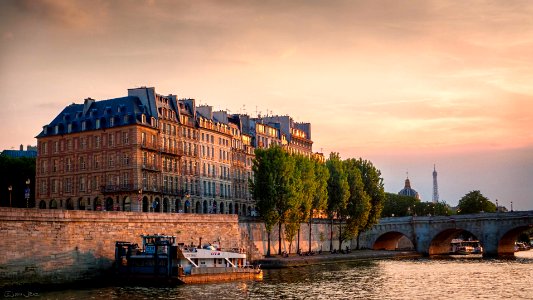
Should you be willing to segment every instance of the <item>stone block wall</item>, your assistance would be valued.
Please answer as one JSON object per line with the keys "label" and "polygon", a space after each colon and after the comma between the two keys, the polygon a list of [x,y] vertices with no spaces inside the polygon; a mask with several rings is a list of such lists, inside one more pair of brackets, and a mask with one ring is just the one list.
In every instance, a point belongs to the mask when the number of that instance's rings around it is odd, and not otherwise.
{"label": "stone block wall", "polygon": [[203,243],[221,240],[221,247],[245,247],[246,243],[242,241],[237,215],[166,214],[160,213],[114,212],[63,210],[48,210],[0,208],[0,287],[15,284],[44,283],[61,283],[94,278],[109,270],[114,260],[114,241],[129,241],[141,244],[140,235],[158,233],[176,236],[178,242],[198,244],[201,237]]}

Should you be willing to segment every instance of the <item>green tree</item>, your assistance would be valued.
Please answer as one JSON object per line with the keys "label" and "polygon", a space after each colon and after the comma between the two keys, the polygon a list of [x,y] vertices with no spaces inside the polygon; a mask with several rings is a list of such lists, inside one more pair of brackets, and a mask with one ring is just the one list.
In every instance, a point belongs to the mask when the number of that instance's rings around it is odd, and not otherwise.
{"label": "green tree", "polygon": [[417,203],[420,203],[420,201],[414,197],[400,195],[392,193],[385,193],[386,196],[381,214],[381,217],[390,217],[394,216],[398,217],[410,215],[416,213],[415,208]]}
{"label": "green tree", "polygon": [[274,169],[274,165],[271,159],[271,154],[264,149],[256,149],[253,163],[254,179],[249,181],[251,191],[256,202],[256,208],[265,225],[265,228],[267,232],[267,250],[266,257],[270,256],[270,239],[272,228],[279,220],[279,215],[276,209],[276,201],[275,203],[276,191],[275,187],[276,185],[275,178],[272,173]]}
{"label": "green tree", "polygon": [[482,195],[479,190],[475,190],[468,193],[460,199],[458,206],[458,214],[470,214],[482,212],[496,212],[496,205],[488,200],[489,199]]}
{"label": "green tree", "polygon": [[300,224],[308,221],[310,217],[312,209],[314,196],[318,185],[315,176],[315,164],[310,158],[300,155],[293,156],[295,163],[296,178],[295,180],[296,186],[294,189],[298,199],[294,213],[294,219],[297,223],[297,232],[298,236],[297,243],[297,249],[300,249]]}
{"label": "green tree", "polygon": [[333,250],[333,222],[334,218],[339,219],[339,223],[340,237],[342,234],[342,221],[343,215],[346,209],[347,201],[349,197],[349,187],[347,177],[344,171],[343,163],[340,158],[339,154],[332,152],[326,164],[330,174],[327,185],[328,189],[328,197],[327,212],[331,222],[330,241],[330,250]]}
{"label": "green tree", "polygon": [[[326,210],[327,205],[328,201],[328,181],[330,176],[329,171],[325,164],[317,160],[313,160],[314,166],[314,179],[316,183],[315,190],[313,194],[312,205],[310,212],[309,219],[309,247],[308,251],[311,252],[312,230],[312,224],[313,220],[314,212],[318,212]],[[322,236],[324,234],[321,232]]]}
{"label": "green tree", "polygon": [[344,161],[344,168],[346,172],[349,188],[349,195],[346,208],[346,227],[343,236],[343,240],[350,239],[357,235],[360,230],[365,226],[368,221],[371,205],[370,201],[371,201],[370,197],[363,188],[365,188],[359,168],[356,160],[352,158]]}
{"label": "green tree", "polygon": [[370,196],[370,203],[371,205],[369,215],[366,224],[363,225],[357,235],[357,248],[359,248],[359,240],[360,232],[369,229],[374,225],[378,223],[383,208],[383,204],[385,197],[383,178],[381,178],[381,172],[370,161],[359,158],[356,162],[361,174],[364,185],[364,189],[368,196]]}
{"label": "green tree", "polygon": [[279,231],[278,238],[278,254],[281,254],[282,234],[282,226],[287,216],[287,212],[295,202],[295,189],[297,185],[295,177],[295,162],[288,153],[278,146],[274,146],[267,149],[256,149],[253,168],[254,174],[254,180],[250,182],[250,188],[254,197],[258,211],[264,221],[268,237],[268,244],[267,256],[270,256],[270,233],[273,225],[277,222]]}

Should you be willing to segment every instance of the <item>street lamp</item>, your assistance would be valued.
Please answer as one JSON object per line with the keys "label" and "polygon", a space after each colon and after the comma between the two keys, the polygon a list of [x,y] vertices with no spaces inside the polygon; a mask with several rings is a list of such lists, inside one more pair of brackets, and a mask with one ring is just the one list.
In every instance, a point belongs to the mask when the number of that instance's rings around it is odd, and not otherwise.
{"label": "street lamp", "polygon": [[31,182],[29,178],[28,178],[25,183],[26,183],[25,195],[26,201],[26,206],[28,209],[29,205],[30,191],[30,186],[29,188],[30,182]]}
{"label": "street lamp", "polygon": [[9,195],[9,199],[10,207],[12,207],[12,195],[11,197],[12,189],[13,189],[11,185],[8,186]]}
{"label": "street lamp", "polygon": [[496,199],[496,212],[499,212],[498,199]]}
{"label": "street lamp", "polygon": [[511,212],[513,212],[513,202],[511,200]]}

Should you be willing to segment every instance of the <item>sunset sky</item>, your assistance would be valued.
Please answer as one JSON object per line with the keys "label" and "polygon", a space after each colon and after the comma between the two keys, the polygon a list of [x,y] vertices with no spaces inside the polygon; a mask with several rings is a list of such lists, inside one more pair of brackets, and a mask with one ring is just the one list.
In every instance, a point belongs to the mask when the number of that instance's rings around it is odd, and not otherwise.
{"label": "sunset sky", "polygon": [[0,149],[18,149],[20,144],[36,145],[35,137],[67,104],[82,103],[84,98],[107,99],[125,96],[129,87],[154,86],[159,94],[175,94],[234,113],[292,115],[296,121],[312,122],[313,151],[339,152],[343,158],[360,157],[371,160],[382,172],[386,191],[396,193],[403,187],[407,171],[413,188],[421,194],[423,201],[431,201],[433,164],[437,165],[440,198],[453,206],[469,191],[478,190],[492,201],[517,210],[533,210],[533,1],[398,1],[277,1],[73,1],[39,0],[17,1],[0,1]]}

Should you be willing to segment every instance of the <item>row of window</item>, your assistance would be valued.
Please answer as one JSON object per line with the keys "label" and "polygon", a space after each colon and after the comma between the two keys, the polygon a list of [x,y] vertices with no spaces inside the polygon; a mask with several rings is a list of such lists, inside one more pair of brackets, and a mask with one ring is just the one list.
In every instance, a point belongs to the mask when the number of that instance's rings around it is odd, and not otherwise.
{"label": "row of window", "polygon": [[[112,147],[122,145],[130,145],[130,131],[119,131],[121,132],[102,133],[97,135],[77,138],[69,138],[48,142],[42,142],[38,144],[39,149],[38,150],[41,155],[46,155],[49,153],[57,154],[76,150],[88,150],[104,148],[105,145]],[[49,148],[49,147],[51,147],[51,152]]]}

